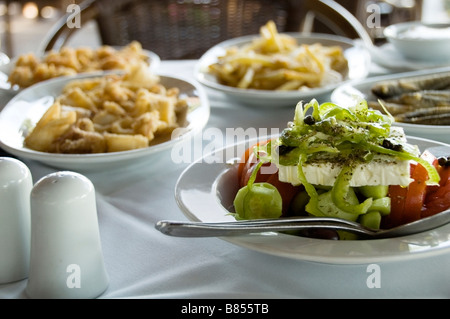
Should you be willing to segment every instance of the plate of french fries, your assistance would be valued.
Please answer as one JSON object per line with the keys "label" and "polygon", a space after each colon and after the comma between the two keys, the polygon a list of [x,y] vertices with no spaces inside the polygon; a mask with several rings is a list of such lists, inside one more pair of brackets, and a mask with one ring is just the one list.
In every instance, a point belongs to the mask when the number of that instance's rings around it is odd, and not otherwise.
{"label": "plate of french fries", "polygon": [[126,71],[137,64],[142,64],[148,67],[150,70],[155,71],[160,63],[160,57],[152,51],[145,50],[139,42],[134,41],[125,46],[119,47],[104,45],[97,48],[83,47],[73,47],[67,46],[58,51],[50,51],[43,55],[31,52],[20,55],[14,58],[10,62],[0,66],[0,89],[16,94],[19,91],[40,82],[62,76],[66,76],[92,72],[118,70]]}
{"label": "plate of french fries", "polygon": [[102,72],[57,78],[40,83],[23,90],[12,99],[0,113],[0,147],[15,156],[38,161],[53,167],[74,170],[96,170],[128,165],[134,162],[151,161],[152,156],[177,145],[188,141],[204,127],[209,119],[210,109],[206,94],[201,85],[182,78],[157,74],[145,68],[137,68],[129,72],[109,73]]}
{"label": "plate of french fries", "polygon": [[323,95],[328,94],[339,85],[348,80],[363,79],[368,75],[370,63],[370,54],[364,46],[356,41],[339,36],[322,34],[278,33],[274,23],[270,20],[266,25],[262,26],[259,35],[251,35],[227,40],[209,49],[199,60],[195,69],[196,79],[207,88],[227,94],[231,98],[243,103],[259,106],[281,107],[294,105],[301,99],[319,98]]}

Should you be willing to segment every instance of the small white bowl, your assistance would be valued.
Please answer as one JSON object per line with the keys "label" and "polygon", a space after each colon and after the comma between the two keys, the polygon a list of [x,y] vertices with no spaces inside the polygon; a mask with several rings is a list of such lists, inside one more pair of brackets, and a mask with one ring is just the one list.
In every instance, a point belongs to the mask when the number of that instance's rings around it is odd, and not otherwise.
{"label": "small white bowl", "polygon": [[407,22],[390,25],[384,29],[384,34],[388,41],[406,58],[419,61],[446,62],[446,61],[450,62],[450,24],[438,24],[434,25],[428,24],[424,24],[418,21],[413,22]]}

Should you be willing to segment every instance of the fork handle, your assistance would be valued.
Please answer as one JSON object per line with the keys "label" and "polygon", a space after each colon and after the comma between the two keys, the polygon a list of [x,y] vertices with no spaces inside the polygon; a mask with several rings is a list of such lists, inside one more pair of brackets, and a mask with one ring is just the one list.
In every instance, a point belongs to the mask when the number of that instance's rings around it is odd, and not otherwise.
{"label": "fork handle", "polygon": [[269,221],[253,223],[248,222],[222,223],[181,222],[177,221],[158,221],[154,228],[166,235],[178,237],[215,237],[234,236],[266,232],[277,232],[293,230],[318,229],[322,229],[343,230],[364,235],[371,235],[369,231],[355,225],[334,221],[318,221],[314,222],[310,221],[301,222],[287,222],[281,223],[274,221]]}

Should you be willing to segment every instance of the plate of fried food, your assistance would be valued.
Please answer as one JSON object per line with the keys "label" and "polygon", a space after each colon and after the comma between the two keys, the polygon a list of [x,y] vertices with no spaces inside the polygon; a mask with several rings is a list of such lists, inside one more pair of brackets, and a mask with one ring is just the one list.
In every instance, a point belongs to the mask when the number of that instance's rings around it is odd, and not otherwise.
{"label": "plate of fried food", "polygon": [[295,105],[299,100],[317,98],[330,92],[344,81],[365,78],[368,74],[370,63],[370,55],[366,49],[356,41],[339,36],[320,34],[278,33],[276,25],[270,20],[266,25],[262,26],[259,35],[250,35],[227,40],[211,48],[201,57],[196,66],[195,72],[197,80],[208,88],[225,94],[231,98],[249,105],[265,107],[283,107]]}
{"label": "plate of fried food", "polygon": [[153,71],[157,68],[160,62],[160,57],[151,51],[144,50],[139,42],[134,41],[126,46],[120,47],[115,47],[104,45],[98,48],[80,47],[76,48],[70,47],[64,47],[59,51],[52,51],[48,52],[43,56],[33,53],[29,53],[21,55],[13,59],[8,63],[0,66],[0,88],[14,94],[23,89],[40,82],[62,76],[66,76],[92,72],[119,70],[125,71],[137,64],[143,64]]}
{"label": "plate of fried food", "polygon": [[42,82],[23,90],[8,103],[0,114],[0,146],[6,151],[18,157],[39,161],[50,166],[73,170],[88,170],[118,166],[147,159],[152,155],[189,140],[205,126],[209,118],[210,110],[209,103],[204,89],[198,84],[185,79],[154,73],[143,67],[137,67],[129,72],[86,74],[62,77]]}
{"label": "plate of fried food", "polygon": [[402,127],[407,134],[431,139],[450,144],[450,67],[418,71],[414,71],[375,77],[357,82],[346,83],[335,89],[330,97],[332,101],[340,105],[351,105],[357,103],[360,98],[367,100],[369,107],[388,113],[394,118],[396,125]]}

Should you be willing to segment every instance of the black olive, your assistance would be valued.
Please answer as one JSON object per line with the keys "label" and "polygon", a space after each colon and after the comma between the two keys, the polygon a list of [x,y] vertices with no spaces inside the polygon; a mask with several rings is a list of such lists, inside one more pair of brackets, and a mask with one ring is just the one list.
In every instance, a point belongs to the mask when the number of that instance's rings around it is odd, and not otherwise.
{"label": "black olive", "polygon": [[281,145],[280,144],[277,148],[277,151],[279,155],[284,155],[288,153],[296,147],[291,146]]}
{"label": "black olive", "polygon": [[438,164],[441,166],[450,166],[450,156],[446,157],[443,156],[438,158]]}
{"label": "black olive", "polygon": [[391,149],[392,145],[393,145],[391,141],[386,139],[384,139],[382,143],[382,145],[384,148]]}
{"label": "black olive", "polygon": [[308,125],[312,125],[315,124],[316,121],[315,120],[313,116],[311,115],[307,115],[306,117],[305,115],[304,122],[304,123]]}
{"label": "black olive", "polygon": [[392,149],[395,151],[398,151],[399,152],[403,150],[403,146],[400,144],[394,144]]}
{"label": "black olive", "polygon": [[396,151],[401,151],[403,148],[401,144],[393,144],[390,140],[386,139],[384,139],[382,145],[385,148],[390,149]]}

